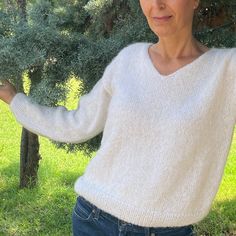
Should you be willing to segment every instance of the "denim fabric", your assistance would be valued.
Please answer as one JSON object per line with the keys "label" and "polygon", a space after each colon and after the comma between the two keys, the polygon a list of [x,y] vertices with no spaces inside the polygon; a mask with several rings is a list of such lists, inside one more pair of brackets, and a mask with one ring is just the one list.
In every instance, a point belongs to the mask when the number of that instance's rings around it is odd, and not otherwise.
{"label": "denim fabric", "polygon": [[144,227],[132,224],[119,219],[112,215],[98,208],[83,197],[82,196],[78,196],[76,204],[74,208],[72,216],[73,228],[73,235],[76,236],[190,236],[195,235],[193,229],[193,225],[189,225],[180,227]]}

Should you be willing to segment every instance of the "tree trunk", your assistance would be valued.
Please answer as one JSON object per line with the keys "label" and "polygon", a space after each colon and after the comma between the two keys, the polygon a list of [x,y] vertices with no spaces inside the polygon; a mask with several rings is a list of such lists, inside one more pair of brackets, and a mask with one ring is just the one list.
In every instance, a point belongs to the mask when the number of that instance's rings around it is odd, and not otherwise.
{"label": "tree trunk", "polygon": [[39,153],[39,146],[38,136],[23,128],[22,131],[21,141],[20,160],[20,188],[24,188],[26,187],[31,188],[35,186],[37,182],[37,174],[39,166],[39,161],[41,157]]}
{"label": "tree trunk", "polygon": [[[20,188],[24,188],[26,187],[31,188],[35,186],[37,182],[37,176],[39,165],[39,161],[41,157],[39,153],[39,142],[38,137],[37,135],[32,133],[24,128],[22,128],[21,140],[20,153]],[[26,22],[27,21],[26,6],[27,3],[26,0],[17,0],[17,3],[22,20]],[[23,86],[22,89],[23,91]]]}
{"label": "tree trunk", "polygon": [[17,4],[19,8],[19,11],[21,15],[21,18],[26,21],[26,15],[27,17],[26,10],[26,0],[17,0]]}

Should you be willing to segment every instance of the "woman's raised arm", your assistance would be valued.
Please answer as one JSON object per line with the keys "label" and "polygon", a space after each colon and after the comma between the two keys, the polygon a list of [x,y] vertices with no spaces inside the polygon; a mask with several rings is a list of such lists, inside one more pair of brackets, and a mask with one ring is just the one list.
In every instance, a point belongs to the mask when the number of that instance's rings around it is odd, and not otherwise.
{"label": "woman's raised arm", "polygon": [[77,109],[69,111],[63,106],[53,107],[42,106],[31,101],[29,97],[22,93],[17,93],[13,85],[5,81],[5,85],[0,87],[0,99],[10,104],[10,108],[19,123],[27,129],[32,132],[39,135],[44,136],[56,141],[63,142],[78,143],[83,142],[99,134],[103,130],[105,123],[109,104],[111,97],[111,95],[107,88],[109,87],[108,83],[110,83],[113,75],[115,66],[114,67],[115,60],[113,59],[104,71],[102,78],[100,78],[90,92],[80,97]]}

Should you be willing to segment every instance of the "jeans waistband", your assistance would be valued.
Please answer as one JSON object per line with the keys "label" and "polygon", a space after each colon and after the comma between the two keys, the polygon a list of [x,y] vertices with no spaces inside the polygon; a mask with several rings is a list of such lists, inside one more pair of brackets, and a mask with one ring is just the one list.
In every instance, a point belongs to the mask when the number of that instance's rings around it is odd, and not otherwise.
{"label": "jeans waistband", "polygon": [[153,229],[154,231],[152,232],[161,232],[162,230],[175,229],[181,228],[184,227],[192,227],[193,229],[193,225],[189,225],[176,227],[145,227],[133,224],[122,220],[114,216],[107,212],[106,212],[99,208],[97,206],[90,202],[82,196],[81,195],[77,197],[80,198],[91,210],[93,209],[97,209],[99,210],[99,214],[101,215],[110,221],[111,221],[116,224],[119,225],[123,224],[126,225],[127,229],[131,229],[134,232],[142,232],[145,230],[149,229]]}
{"label": "jeans waistband", "polygon": [[92,210],[92,208],[99,209],[100,213],[98,214],[102,215],[102,216],[116,224],[119,222],[117,221],[119,221],[126,224],[132,225],[131,223],[124,221],[114,216],[107,212],[106,212],[103,210],[97,207],[97,206],[90,202],[82,196],[80,194],[79,198],[84,201],[85,204],[86,202],[87,206],[89,206]]}

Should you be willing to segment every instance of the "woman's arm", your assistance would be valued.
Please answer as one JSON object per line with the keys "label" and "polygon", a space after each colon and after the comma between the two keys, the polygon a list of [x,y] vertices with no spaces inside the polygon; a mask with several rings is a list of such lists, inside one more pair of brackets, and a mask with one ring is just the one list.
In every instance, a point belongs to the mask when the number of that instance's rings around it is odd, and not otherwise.
{"label": "woman's arm", "polygon": [[111,81],[114,71],[113,71],[115,59],[106,68],[102,77],[95,85],[90,92],[80,97],[80,101],[76,110],[68,111],[64,106],[54,107],[49,107],[40,105],[32,102],[29,97],[28,97],[22,93],[16,93],[14,86],[13,86],[7,81],[5,86],[0,86],[0,98],[9,104],[10,104],[10,108],[19,123],[23,125],[25,128],[34,133],[39,135],[44,136],[56,141],[65,142],[78,143],[83,142],[99,134],[103,130],[106,120],[108,108],[111,97],[110,91],[108,91],[109,84]]}

